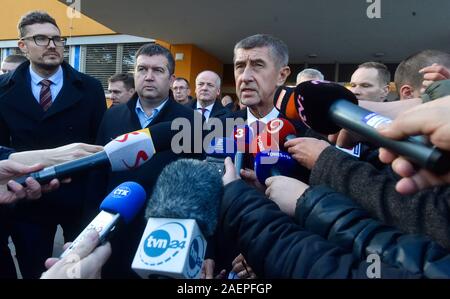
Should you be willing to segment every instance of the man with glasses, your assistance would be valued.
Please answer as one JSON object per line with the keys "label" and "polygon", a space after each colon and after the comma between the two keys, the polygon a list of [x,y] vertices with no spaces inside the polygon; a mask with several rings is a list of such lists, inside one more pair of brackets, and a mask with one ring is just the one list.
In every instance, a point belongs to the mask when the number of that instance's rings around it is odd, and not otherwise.
{"label": "man with glasses", "polygon": [[181,77],[177,77],[174,81],[171,88],[173,93],[174,99],[179,103],[184,105],[189,106],[193,103],[190,97],[190,88],[189,83],[186,79]]}
{"label": "man with glasses", "polygon": [[[63,56],[65,41],[54,19],[45,12],[33,11],[23,16],[18,24],[19,36],[18,46],[30,62],[24,62],[14,72],[0,76],[0,145],[14,148],[16,151],[33,150],[56,147],[75,142],[94,143],[99,125],[106,108],[106,102],[102,86],[98,80],[77,71],[63,60]],[[58,223],[63,226],[65,240],[73,240],[80,231],[80,218],[85,195],[86,180],[80,176],[72,176],[72,182],[64,185],[58,190],[44,196],[37,202],[22,201],[15,206],[12,222],[12,236],[15,246],[21,272],[24,278],[38,278],[45,269],[44,264],[46,258],[52,255],[53,243]]]}

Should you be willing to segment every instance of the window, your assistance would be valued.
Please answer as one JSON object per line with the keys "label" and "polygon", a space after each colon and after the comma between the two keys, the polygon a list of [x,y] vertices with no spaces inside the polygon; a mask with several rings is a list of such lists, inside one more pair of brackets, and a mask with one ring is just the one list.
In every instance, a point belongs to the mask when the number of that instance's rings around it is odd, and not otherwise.
{"label": "window", "polygon": [[83,70],[85,73],[100,80],[105,91],[107,90],[108,78],[116,73],[125,72],[133,72],[135,60],[135,52],[145,43],[131,43],[127,44],[121,44],[89,45],[86,46],[85,59],[85,66]]}
{"label": "window", "polygon": [[101,83],[104,89],[107,90],[107,79],[111,76],[116,73],[117,51],[117,45],[113,44],[106,45],[86,45],[86,56],[85,67],[84,72],[98,79]]}
{"label": "window", "polygon": [[130,72],[130,73],[134,71],[135,57],[135,55],[137,51],[144,43],[140,43],[136,44],[124,44],[123,47],[122,71],[123,72]]}

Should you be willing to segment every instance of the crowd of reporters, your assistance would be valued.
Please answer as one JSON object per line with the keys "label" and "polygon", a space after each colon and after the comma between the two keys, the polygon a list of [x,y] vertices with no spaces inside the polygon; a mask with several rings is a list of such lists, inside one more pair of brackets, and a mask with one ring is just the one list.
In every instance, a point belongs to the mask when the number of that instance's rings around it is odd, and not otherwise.
{"label": "crowd of reporters", "polygon": [[[314,130],[309,114],[303,115],[301,107],[308,84],[322,84],[323,76],[315,70],[306,70],[299,75],[296,88],[283,86],[290,73],[287,46],[277,38],[262,34],[247,37],[236,44],[234,51],[234,71],[237,95],[241,109],[231,100],[220,101],[220,77],[208,69],[198,75],[196,82],[196,102],[189,98],[190,90],[189,81],[174,77],[174,60],[170,52],[160,45],[147,44],[137,51],[133,85],[128,76],[112,76],[109,89],[115,94],[112,107],[105,111],[106,102],[98,80],[78,72],[62,61],[60,30],[50,16],[41,12],[32,12],[19,21],[20,49],[30,58],[13,71],[0,77],[0,130],[1,136],[0,189],[1,273],[8,278],[15,274],[5,245],[9,232],[22,248],[44,235],[47,247],[33,253],[34,247],[18,250],[19,267],[25,270],[25,278],[41,278],[69,278],[75,264],[80,270],[74,278],[135,278],[131,263],[145,226],[144,208],[138,212],[135,220],[121,228],[109,242],[103,243],[95,231],[79,242],[73,252],[80,258],[71,261],[68,257],[44,259],[43,255],[51,248],[56,224],[65,223],[67,227],[66,238],[72,241],[97,212],[101,199],[119,184],[130,179],[141,184],[148,195],[147,206],[154,218],[170,211],[170,218],[194,218],[209,241],[200,277],[208,278],[450,278],[449,199],[450,165],[442,165],[447,170],[439,174],[419,166],[412,159],[367,141],[366,137],[344,128],[335,134],[327,136]],[[352,77],[350,88],[353,103],[393,118],[376,129],[377,134],[397,141],[417,135],[425,136],[428,148],[435,147],[447,154],[450,149],[450,88],[450,54],[440,51],[426,50],[405,59],[396,70],[395,82],[400,102],[386,102],[389,81],[384,68],[378,63],[361,64]],[[221,138],[234,137],[233,143],[244,157],[242,167],[235,167],[230,157],[225,158],[223,172],[191,162],[175,164],[181,158],[210,161],[211,155],[203,150],[178,153],[172,148],[160,148],[153,155],[140,156],[146,164],[113,173],[109,167],[98,167],[73,176],[56,178],[42,185],[31,177],[22,185],[13,180],[24,175],[100,152],[113,138],[148,127],[153,143],[158,144],[158,129],[182,117],[193,125],[200,118],[200,137],[212,131],[211,124],[225,124],[227,119],[243,119],[243,127],[230,133],[226,125]],[[57,71],[62,71],[63,82],[59,91],[43,86],[33,89],[35,75],[58,81]],[[20,114],[11,103],[31,85],[32,89],[24,97],[32,100]],[[293,126],[289,136],[270,135],[276,121]],[[264,152],[277,153],[278,161],[263,169]],[[380,261],[375,273],[370,258],[374,256]],[[360,150],[355,156],[344,149],[356,147]],[[251,140],[238,141],[240,131]],[[28,130],[20,120],[26,118],[31,124]],[[261,137],[276,139],[266,145]],[[238,154],[232,150],[232,157],[237,165]],[[192,138],[189,149],[193,149],[197,140]],[[80,136],[76,132],[83,129],[89,130]],[[78,98],[69,96],[69,87]],[[251,152],[248,147],[256,147],[256,152]]]}

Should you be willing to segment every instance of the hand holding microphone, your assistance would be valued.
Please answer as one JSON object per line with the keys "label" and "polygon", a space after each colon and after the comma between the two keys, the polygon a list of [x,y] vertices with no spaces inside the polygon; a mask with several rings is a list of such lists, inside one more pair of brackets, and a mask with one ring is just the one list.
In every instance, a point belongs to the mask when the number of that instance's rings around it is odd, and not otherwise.
{"label": "hand holding microphone", "polygon": [[[450,112],[450,97],[445,97],[418,106],[408,110],[400,115],[389,125],[378,131],[384,136],[395,139],[401,139],[412,135],[423,134],[430,138],[431,143],[445,150],[450,150],[450,122],[448,116]],[[450,183],[450,172],[441,175],[437,175],[424,169],[415,169],[413,165],[403,157],[399,157],[393,153],[385,149],[380,149],[379,157],[382,162],[387,163],[392,163],[392,167],[395,172],[403,177],[396,185],[396,189],[399,193],[406,194],[410,194],[431,186],[443,185]]]}
{"label": "hand holding microphone", "polygon": [[[45,265],[48,270],[42,274],[41,279],[101,279],[101,270],[103,266],[107,261],[111,254],[111,244],[108,242],[98,247],[100,241],[98,233],[94,230],[90,230],[85,239],[84,238],[72,252],[72,256],[67,256],[61,259],[55,258],[50,258],[46,260]],[[68,242],[65,246],[70,245]]]}
{"label": "hand holding microphone", "polygon": [[130,223],[142,207],[146,199],[146,195],[144,189],[138,184],[134,182],[125,182],[114,189],[103,201],[100,207],[100,212],[72,243],[65,244],[65,250],[59,258],[48,258],[45,264],[48,269],[41,277],[41,279],[73,279],[100,278],[101,269],[108,259],[111,254],[111,247],[109,242],[107,242],[111,234],[121,222]]}
{"label": "hand holding microphone", "polygon": [[45,168],[42,170],[14,180],[24,186],[26,178],[30,176],[40,183],[44,184],[55,178],[64,178],[85,170],[106,165],[110,167],[111,171],[122,171],[133,170],[149,160],[156,152],[170,148],[171,138],[175,131],[172,131],[170,122],[164,122],[153,126],[149,129],[144,129],[132,132],[119,136],[104,146],[104,150],[88,156],[61,164]]}
{"label": "hand holding microphone", "polygon": [[299,163],[303,166],[310,170],[312,170],[320,155],[330,144],[326,141],[320,140],[313,138],[303,137],[299,137],[288,141],[284,144],[287,149],[288,153]]}
{"label": "hand holding microphone", "polygon": [[27,179],[25,187],[12,180],[16,176],[42,169],[40,164],[28,166],[9,160],[0,161],[0,204],[11,204],[22,198],[35,199],[41,198],[41,192],[48,192],[58,188],[60,183],[56,180],[51,181],[49,185],[42,186],[32,178]]}
{"label": "hand holding microphone", "polygon": [[289,97],[279,98],[275,100],[277,107],[290,118],[297,119],[303,121],[313,129],[323,134],[333,134],[339,131],[340,128],[348,129],[357,133],[376,145],[390,149],[399,154],[405,156],[418,165],[439,174],[450,170],[450,157],[448,153],[436,148],[430,146],[424,143],[423,138],[410,137],[400,141],[387,138],[378,133],[376,130],[380,125],[391,123],[390,119],[377,114],[358,106],[356,97],[347,89],[339,84],[317,81],[308,81],[300,84],[296,87],[295,92],[291,92]]}
{"label": "hand holding microphone", "polygon": [[88,236],[90,231],[93,230],[97,231],[99,235],[99,242],[101,243],[105,242],[116,228],[121,222],[130,223],[138,213],[145,203],[146,197],[146,193],[142,186],[134,182],[124,182],[115,188],[102,202],[100,206],[100,212],[80,234],[66,250],[61,255],[61,259],[68,255]]}

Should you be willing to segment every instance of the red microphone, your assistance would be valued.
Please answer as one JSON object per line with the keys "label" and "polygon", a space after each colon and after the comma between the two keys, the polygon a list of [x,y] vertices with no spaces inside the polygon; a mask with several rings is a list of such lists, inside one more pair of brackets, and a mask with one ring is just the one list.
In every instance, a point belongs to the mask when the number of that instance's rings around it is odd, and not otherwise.
{"label": "red microphone", "polygon": [[272,137],[278,135],[278,139],[280,142],[280,144],[285,144],[283,143],[291,139],[296,138],[296,130],[294,126],[289,120],[282,118],[278,118],[269,122],[266,127],[266,131],[271,133]]}
{"label": "red microphone", "polygon": [[296,137],[296,130],[292,123],[285,119],[281,118],[277,118],[268,122],[263,132],[255,137],[252,144],[253,154],[256,156],[259,152],[270,151],[279,151],[284,148],[283,146],[284,142],[291,139]]}

